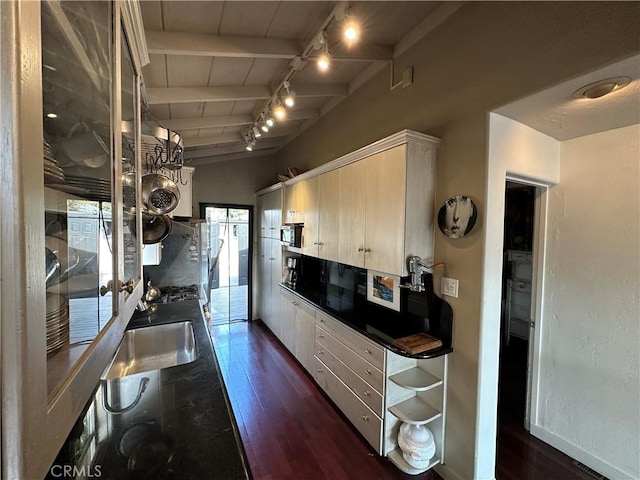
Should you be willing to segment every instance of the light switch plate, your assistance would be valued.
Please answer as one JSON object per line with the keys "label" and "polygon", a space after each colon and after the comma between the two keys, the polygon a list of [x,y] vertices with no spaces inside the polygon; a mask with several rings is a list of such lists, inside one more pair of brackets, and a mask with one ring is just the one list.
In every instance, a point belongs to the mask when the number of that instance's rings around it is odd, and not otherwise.
{"label": "light switch plate", "polygon": [[458,287],[459,283],[457,279],[454,279],[443,277],[441,279],[441,294],[453,297],[458,298]]}

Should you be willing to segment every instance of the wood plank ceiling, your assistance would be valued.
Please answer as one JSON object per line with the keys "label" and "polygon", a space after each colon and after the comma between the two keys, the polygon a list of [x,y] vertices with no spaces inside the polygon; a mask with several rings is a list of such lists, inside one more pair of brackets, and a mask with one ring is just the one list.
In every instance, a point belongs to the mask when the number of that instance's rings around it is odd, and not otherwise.
{"label": "wood plank ceiling", "polygon": [[[275,152],[374,74],[387,67],[391,60],[459,7],[459,2],[387,1],[359,1],[350,3],[317,1],[141,1],[141,7],[151,61],[142,71],[149,118],[155,118],[165,127],[176,131],[184,138],[185,160],[198,163],[216,161]],[[288,112],[287,119],[276,123],[271,130],[256,141],[252,152],[247,152],[244,137],[272,101],[285,78],[290,78],[291,90],[296,91],[296,104]],[[348,7],[348,17],[357,21],[361,29],[359,42],[349,48],[342,39],[341,23],[332,14],[344,7]],[[319,72],[314,62],[319,52],[311,46],[321,30],[326,31],[332,62],[328,72]],[[297,63],[301,68],[292,70]]]}

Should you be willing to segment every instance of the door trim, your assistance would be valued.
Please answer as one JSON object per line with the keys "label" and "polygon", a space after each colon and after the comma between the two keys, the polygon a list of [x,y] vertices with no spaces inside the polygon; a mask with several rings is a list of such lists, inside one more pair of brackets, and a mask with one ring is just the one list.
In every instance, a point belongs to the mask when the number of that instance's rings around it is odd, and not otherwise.
{"label": "door trim", "polygon": [[529,328],[526,393],[525,398],[525,410],[524,427],[527,431],[531,431],[531,425],[537,423],[540,378],[539,377],[539,367],[541,347],[541,335],[543,324],[544,272],[547,219],[547,201],[548,189],[547,185],[512,175],[507,174],[504,180],[535,188],[534,217],[532,251],[531,308],[529,316],[533,323]]}

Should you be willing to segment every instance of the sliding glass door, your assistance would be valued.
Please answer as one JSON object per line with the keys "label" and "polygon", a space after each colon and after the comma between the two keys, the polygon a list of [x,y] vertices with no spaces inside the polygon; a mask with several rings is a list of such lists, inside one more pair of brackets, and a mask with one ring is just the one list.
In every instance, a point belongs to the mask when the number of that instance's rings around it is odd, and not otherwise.
{"label": "sliding glass door", "polygon": [[209,252],[209,273],[210,295],[209,307],[212,323],[216,325],[238,321],[246,321],[250,319],[251,305],[251,286],[252,206],[247,206],[212,204],[201,204],[202,216],[206,219],[208,236]]}

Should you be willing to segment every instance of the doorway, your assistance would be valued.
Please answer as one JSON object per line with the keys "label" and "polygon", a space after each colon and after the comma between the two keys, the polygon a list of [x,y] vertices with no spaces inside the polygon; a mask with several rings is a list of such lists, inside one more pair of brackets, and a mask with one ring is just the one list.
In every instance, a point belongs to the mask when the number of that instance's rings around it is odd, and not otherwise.
{"label": "doorway", "polygon": [[500,340],[498,413],[499,421],[529,431],[529,418],[530,376],[532,356],[531,351],[534,325],[532,311],[533,285],[533,260],[536,187],[507,180],[505,194],[505,207],[503,253],[501,325]]}
{"label": "doorway", "polygon": [[233,322],[250,320],[252,308],[251,303],[252,242],[253,206],[218,204],[200,204],[201,217],[206,219],[209,251],[209,309],[211,316],[211,323],[216,326]]}

